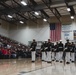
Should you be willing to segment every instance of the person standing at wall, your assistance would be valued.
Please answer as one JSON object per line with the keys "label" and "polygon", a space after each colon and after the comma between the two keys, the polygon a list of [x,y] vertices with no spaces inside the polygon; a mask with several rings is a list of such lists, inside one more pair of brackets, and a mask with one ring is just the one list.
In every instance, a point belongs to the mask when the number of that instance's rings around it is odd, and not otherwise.
{"label": "person standing at wall", "polygon": [[63,61],[62,57],[63,59],[63,52],[64,46],[62,42],[62,41],[61,39],[58,45],[59,55],[59,61],[62,62]]}
{"label": "person standing at wall", "polygon": [[30,48],[31,52],[32,62],[35,62],[36,54],[36,49],[37,43],[35,39],[33,39],[33,43],[32,41]]}
{"label": "person standing at wall", "polygon": [[2,57],[2,48],[0,46],[0,60]]}

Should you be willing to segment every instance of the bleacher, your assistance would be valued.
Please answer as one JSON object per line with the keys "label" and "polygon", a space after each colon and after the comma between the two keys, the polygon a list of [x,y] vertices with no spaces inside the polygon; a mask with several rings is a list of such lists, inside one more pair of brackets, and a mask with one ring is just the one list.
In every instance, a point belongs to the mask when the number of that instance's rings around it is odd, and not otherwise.
{"label": "bleacher", "polygon": [[17,41],[11,39],[7,37],[0,35],[0,57],[1,59],[14,58],[19,58],[19,57],[23,58],[30,57],[30,52],[27,45],[25,45]]}

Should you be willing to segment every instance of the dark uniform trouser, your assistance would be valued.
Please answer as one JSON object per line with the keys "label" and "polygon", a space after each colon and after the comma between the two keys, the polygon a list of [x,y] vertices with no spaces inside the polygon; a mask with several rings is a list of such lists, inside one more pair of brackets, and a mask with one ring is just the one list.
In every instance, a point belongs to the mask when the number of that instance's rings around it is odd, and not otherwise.
{"label": "dark uniform trouser", "polygon": [[37,51],[33,51],[31,52],[32,60],[33,61],[35,61],[36,55],[35,57],[35,52]]}

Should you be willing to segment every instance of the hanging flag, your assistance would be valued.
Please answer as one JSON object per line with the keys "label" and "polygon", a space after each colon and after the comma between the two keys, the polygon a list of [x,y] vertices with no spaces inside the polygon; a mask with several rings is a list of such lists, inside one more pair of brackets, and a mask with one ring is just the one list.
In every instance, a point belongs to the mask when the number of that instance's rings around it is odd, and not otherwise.
{"label": "hanging flag", "polygon": [[51,23],[50,26],[50,38],[52,42],[55,42],[60,40],[61,38],[61,24],[59,23]]}

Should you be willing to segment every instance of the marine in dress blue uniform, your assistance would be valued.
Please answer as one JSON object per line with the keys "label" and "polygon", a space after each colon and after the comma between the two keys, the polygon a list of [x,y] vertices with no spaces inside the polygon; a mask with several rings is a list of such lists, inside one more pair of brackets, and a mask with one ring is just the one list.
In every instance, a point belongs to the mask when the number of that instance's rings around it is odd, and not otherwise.
{"label": "marine in dress blue uniform", "polygon": [[50,41],[50,39],[48,39],[47,46],[47,62],[50,63],[51,63],[52,59],[51,60],[51,56],[52,44]]}
{"label": "marine in dress blue uniform", "polygon": [[61,39],[58,45],[59,55],[59,61],[62,62],[63,60],[63,52],[64,46],[62,42],[62,41]]}
{"label": "marine in dress blue uniform", "polygon": [[34,38],[32,44],[31,42],[31,47],[30,48],[31,52],[32,62],[35,62],[36,56],[36,49],[37,43]]}
{"label": "marine in dress blue uniform", "polygon": [[70,64],[70,56],[71,44],[68,39],[66,44],[65,42],[65,51],[66,53],[65,60],[67,64]]}

